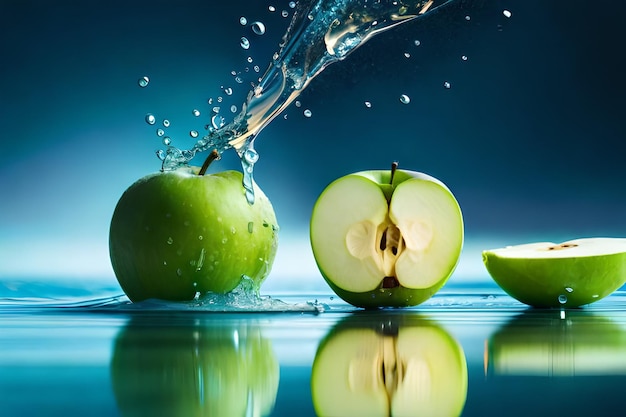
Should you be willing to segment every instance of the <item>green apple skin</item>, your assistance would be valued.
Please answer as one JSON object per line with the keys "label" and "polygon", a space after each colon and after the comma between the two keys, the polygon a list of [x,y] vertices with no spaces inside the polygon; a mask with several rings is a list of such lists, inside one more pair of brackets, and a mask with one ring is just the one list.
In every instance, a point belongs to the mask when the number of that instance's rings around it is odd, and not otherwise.
{"label": "green apple skin", "polygon": [[181,318],[174,323],[169,322],[165,325],[155,324],[153,317],[134,317],[116,337],[110,366],[113,391],[121,414],[126,417],[145,416],[177,417],[182,416],[224,416],[243,417],[248,415],[269,416],[276,402],[280,375],[279,364],[270,341],[263,336],[260,328],[253,323],[220,318],[216,319]]}
{"label": "green apple skin", "polygon": [[493,376],[512,375],[564,377],[579,376],[626,375],[626,362],[624,354],[626,347],[626,332],[620,324],[608,317],[580,309],[573,309],[565,312],[551,309],[529,309],[511,320],[496,331],[489,339],[485,357],[487,374]]}
{"label": "green apple skin", "polygon": [[173,171],[158,172],[140,179],[125,191],[117,204],[111,221],[109,242],[110,256],[114,272],[123,290],[133,302],[152,298],[177,301],[193,299],[197,292],[225,293],[235,289],[244,275],[252,279],[258,288],[270,272],[278,244],[278,227],[274,210],[269,200],[255,183],[255,201],[252,206],[247,202],[240,172],[230,171],[200,176],[194,168],[180,168]]}
{"label": "green apple skin", "polygon": [[[462,213],[457,201],[452,193],[444,183],[430,175],[419,172],[404,170],[396,170],[392,180],[392,174],[390,170],[372,170],[354,173],[338,179],[329,185],[319,197],[313,211],[311,222],[311,243],[318,268],[323,277],[332,290],[345,301],[357,307],[370,308],[393,307],[405,307],[416,306],[431,298],[437,291],[443,287],[456,268],[463,247],[464,231]],[[379,188],[383,196],[388,202],[393,201],[393,194],[397,187],[406,182],[418,181],[427,183],[447,196],[454,213],[450,215],[449,222],[455,230],[444,271],[436,282],[431,285],[420,288],[413,288],[402,285],[391,288],[384,288],[379,285],[369,291],[357,292],[348,290],[336,284],[336,277],[327,271],[328,265],[322,264],[315,248],[327,245],[318,235],[323,234],[314,230],[316,212],[329,189],[338,182],[348,178],[369,182]],[[350,207],[338,207],[337,210],[350,210]],[[342,263],[344,259],[336,259],[336,263]],[[420,271],[416,269],[415,274],[419,275]],[[381,280],[385,277],[381,276]]]}
{"label": "green apple skin", "polygon": [[350,315],[331,329],[318,346],[312,369],[311,380],[312,399],[317,415],[338,417],[367,416],[445,416],[452,417],[461,415],[467,398],[468,380],[467,362],[461,345],[447,332],[435,322],[418,314],[381,314],[377,312]]}
{"label": "green apple skin", "polygon": [[[626,282],[626,239],[610,238],[576,239],[560,245],[570,244],[581,245],[593,241],[618,248],[614,253],[580,256],[568,249],[559,250],[560,257],[519,258],[508,257],[498,249],[483,251],[483,262],[494,281],[508,294],[522,303],[539,308],[568,307],[578,307],[598,301],[614,292]],[[542,246],[557,245],[547,242],[519,246]]]}

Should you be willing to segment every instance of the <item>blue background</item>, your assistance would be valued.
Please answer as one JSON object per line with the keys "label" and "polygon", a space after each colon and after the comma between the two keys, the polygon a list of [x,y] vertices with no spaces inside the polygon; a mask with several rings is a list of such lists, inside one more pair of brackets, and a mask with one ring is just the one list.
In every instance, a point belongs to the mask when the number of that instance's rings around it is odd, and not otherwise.
{"label": "blue background", "polygon": [[[460,0],[440,12],[382,34],[318,76],[300,98],[303,107],[292,106],[263,131],[256,142],[261,158],[256,167],[256,180],[272,200],[281,226],[281,247],[266,289],[326,289],[315,267],[308,243],[308,221],[314,201],[327,184],[343,174],[366,169],[385,169],[396,159],[402,168],[424,171],[441,179],[453,190],[464,212],[467,242],[452,283],[489,281],[480,258],[481,249],[544,239],[558,241],[585,236],[626,236],[625,149],[624,50],[626,7],[620,2],[549,1],[543,2]],[[162,147],[153,127],[143,122],[146,112],[172,121],[168,132],[177,146],[190,147],[189,129],[203,130],[210,107],[206,99],[224,96],[223,114],[231,103],[240,106],[249,88],[236,83],[230,71],[242,72],[251,81],[253,64],[265,69],[290,19],[280,17],[280,10],[292,11],[285,1],[172,1],[63,1],[2,0],[0,10],[0,281],[68,280],[77,286],[117,285],[108,260],[108,226],[115,204],[124,190],[138,178],[161,167],[153,152]],[[238,22],[241,16],[264,22],[268,33],[259,37]],[[214,169],[240,168],[234,154],[229,151]],[[252,46],[248,51],[238,47],[241,36],[249,36]],[[139,88],[136,80],[145,74],[152,80],[147,88]],[[233,87],[234,96],[226,97],[220,87]],[[398,101],[402,93],[412,98],[407,106]],[[201,118],[192,117],[194,107],[202,112]],[[302,116],[303,109],[311,109],[311,118]],[[267,11],[271,3],[278,11]]]}

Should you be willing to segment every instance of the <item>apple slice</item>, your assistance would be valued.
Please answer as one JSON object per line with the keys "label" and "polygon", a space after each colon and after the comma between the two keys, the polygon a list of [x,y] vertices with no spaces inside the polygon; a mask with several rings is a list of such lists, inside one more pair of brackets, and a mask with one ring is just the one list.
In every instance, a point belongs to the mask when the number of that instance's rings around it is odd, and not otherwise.
{"label": "apple slice", "polygon": [[614,292],[626,282],[626,238],[588,238],[574,240],[559,244],[546,242],[527,244],[483,251],[483,261],[490,275],[499,286],[510,295],[523,303],[537,307],[576,307],[597,301]]}
{"label": "apple slice", "polygon": [[345,176],[331,183],[320,196],[313,210],[310,228],[312,250],[320,271],[333,290],[346,301],[358,306],[367,307],[416,305],[431,297],[446,281],[456,267],[463,243],[463,222],[460,207],[450,190],[440,181],[426,174],[410,171],[396,170],[394,165],[391,171],[366,171]]}

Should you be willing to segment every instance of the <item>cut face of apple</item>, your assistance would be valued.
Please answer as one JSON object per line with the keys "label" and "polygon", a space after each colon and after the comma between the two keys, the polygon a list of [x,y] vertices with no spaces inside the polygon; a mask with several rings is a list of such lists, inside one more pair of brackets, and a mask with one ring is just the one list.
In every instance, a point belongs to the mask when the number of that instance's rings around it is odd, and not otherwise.
{"label": "cut face of apple", "polygon": [[465,357],[459,344],[441,328],[428,321],[418,319],[409,325],[399,323],[397,317],[381,318],[376,327],[371,324],[361,326],[348,322],[339,324],[320,345],[313,366],[311,383],[313,402],[317,415],[338,417],[347,416],[459,416],[464,408],[467,392],[467,369]]}
{"label": "cut face of apple", "polygon": [[537,307],[576,307],[597,301],[614,292],[626,282],[626,239],[618,238],[589,238],[574,240],[559,244],[543,242],[508,247],[483,251],[483,261],[488,271],[496,283],[511,296],[526,304]]}
{"label": "cut face of apple", "polygon": [[313,210],[310,227],[310,234],[313,253],[320,271],[333,290],[347,302],[364,307],[416,305],[431,297],[449,278],[457,264],[463,244],[463,222],[460,207],[450,190],[438,180],[425,174],[411,171],[392,170],[360,172],[343,177],[330,184],[319,197]]}

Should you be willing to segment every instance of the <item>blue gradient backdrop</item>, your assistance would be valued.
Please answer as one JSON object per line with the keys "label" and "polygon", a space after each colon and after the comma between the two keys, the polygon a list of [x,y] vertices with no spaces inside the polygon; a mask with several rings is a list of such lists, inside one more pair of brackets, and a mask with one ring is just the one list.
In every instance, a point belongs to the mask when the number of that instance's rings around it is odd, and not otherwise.
{"label": "blue gradient backdrop", "polygon": [[[535,240],[559,240],[590,236],[626,236],[625,87],[623,72],[626,6],[613,0],[528,2],[496,0],[459,0],[443,11],[378,36],[341,63],[328,67],[301,96],[301,107],[291,107],[258,137],[256,179],[273,201],[281,226],[281,245],[273,273],[267,283],[267,289],[326,289],[315,267],[308,244],[308,219],[317,195],[336,177],[358,170],[387,167],[395,159],[405,168],[424,171],[442,179],[455,193],[465,214],[467,245],[453,282],[489,281],[480,258],[480,249]],[[146,112],[172,121],[168,132],[177,146],[190,146],[189,129],[203,130],[210,107],[206,99],[224,96],[223,114],[231,104],[240,105],[248,89],[229,74],[234,70],[250,78],[253,65],[265,69],[288,23],[279,11],[292,11],[285,1],[165,1],[62,1],[1,0],[0,11],[0,281],[57,279],[87,286],[97,283],[116,284],[108,259],[108,225],[115,205],[123,190],[140,177],[160,168],[154,153],[161,145],[154,128],[143,121]],[[268,33],[259,37],[238,22],[241,16],[264,22]],[[239,168],[237,159],[229,151],[215,169]],[[239,47],[240,36],[248,36],[253,46],[247,51]],[[145,74],[152,80],[147,88],[138,88],[137,79]],[[226,97],[219,87],[233,87],[234,96]],[[411,96],[410,105],[399,103],[400,94]],[[194,107],[202,111],[201,118],[192,117]],[[311,109],[312,118],[302,116],[303,109]],[[502,15],[505,8],[512,12],[510,19]]]}

